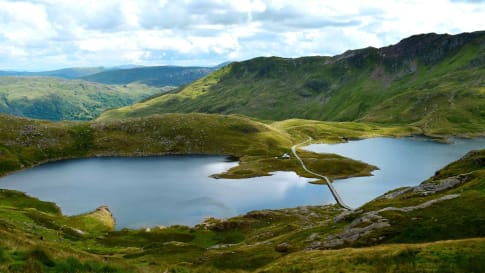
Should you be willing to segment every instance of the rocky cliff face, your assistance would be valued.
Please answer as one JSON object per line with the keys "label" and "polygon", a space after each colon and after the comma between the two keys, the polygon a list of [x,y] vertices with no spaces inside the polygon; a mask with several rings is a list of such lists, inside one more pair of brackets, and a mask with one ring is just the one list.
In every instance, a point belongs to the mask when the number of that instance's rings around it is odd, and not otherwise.
{"label": "rocky cliff face", "polygon": [[379,54],[386,59],[411,59],[418,58],[428,65],[436,64],[437,63],[472,40],[485,35],[485,31],[478,31],[480,32],[467,33],[457,34],[459,35],[438,34],[432,33],[415,35],[402,40],[397,44],[385,47],[379,49]]}

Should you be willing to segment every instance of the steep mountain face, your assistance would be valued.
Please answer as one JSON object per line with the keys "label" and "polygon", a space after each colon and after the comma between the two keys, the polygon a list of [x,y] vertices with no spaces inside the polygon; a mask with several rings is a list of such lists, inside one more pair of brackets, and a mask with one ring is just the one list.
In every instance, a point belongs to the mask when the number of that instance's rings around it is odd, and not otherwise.
{"label": "steep mountain face", "polygon": [[204,67],[188,67],[166,66],[155,66],[153,67],[140,67],[136,68],[105,71],[83,77],[83,79],[94,82],[109,84],[126,84],[134,82],[137,82],[153,86],[179,86],[188,84],[212,72],[215,69]]}
{"label": "steep mountain face", "polygon": [[167,89],[151,87],[139,84],[133,84],[121,86],[113,85],[107,85],[78,80],[66,80],[57,78],[39,77],[0,77],[0,113],[4,113],[40,119],[55,120],[86,120],[95,118],[102,112],[108,109],[129,105],[133,103],[157,94],[167,91]]}
{"label": "steep mountain face", "polygon": [[396,59],[408,58],[406,59],[418,58],[426,64],[431,65],[438,63],[445,58],[451,53],[477,37],[484,35],[484,32],[476,32],[474,33],[465,33],[458,35],[447,35],[449,34],[439,35],[434,33],[415,35],[408,38],[404,39],[397,44],[379,49],[380,54],[388,59],[392,58]]}
{"label": "steep mountain face", "polygon": [[483,133],[485,124],[485,31],[455,35],[422,34],[407,38],[395,45],[382,48],[367,48],[349,51],[333,57],[308,57],[293,59],[270,57],[233,63],[187,86],[176,93],[166,94],[138,104],[105,113],[101,118],[118,118],[143,116],[157,113],[178,112],[236,113],[264,119],[277,120],[292,118],[343,121],[364,121],[388,124],[410,124],[422,128],[425,132],[448,134],[464,132],[471,133]]}

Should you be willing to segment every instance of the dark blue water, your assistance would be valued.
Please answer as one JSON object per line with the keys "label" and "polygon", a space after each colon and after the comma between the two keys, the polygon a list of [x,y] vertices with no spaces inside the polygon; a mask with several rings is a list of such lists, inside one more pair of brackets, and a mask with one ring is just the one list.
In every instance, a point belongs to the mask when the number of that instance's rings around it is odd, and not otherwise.
{"label": "dark blue water", "polygon": [[485,138],[469,139],[453,139],[453,144],[444,144],[432,141],[428,139],[416,137],[417,138],[374,138],[339,144],[315,144],[304,147],[307,150],[322,153],[335,153],[371,164],[380,167],[369,177],[358,177],[334,181],[334,186],[340,194],[345,203],[352,207],[357,207],[388,191],[399,187],[416,185],[430,177],[438,170],[461,157],[471,150],[485,148]]}
{"label": "dark blue water", "polygon": [[192,225],[200,223],[205,217],[213,216],[221,218],[233,216],[257,209],[272,209],[332,203],[333,198],[325,187],[308,184],[309,179],[301,178],[290,172],[278,172],[271,176],[239,180],[217,179],[210,178],[209,175],[223,172],[239,163],[229,162],[223,156],[165,156],[163,157],[137,158],[98,158],[71,160],[52,163],[21,171],[0,179],[0,188],[14,189],[22,191],[41,199],[56,202],[65,214],[72,215],[90,211],[103,204],[108,205],[116,219],[117,228],[129,227],[134,228],[149,226],[179,224]]}
{"label": "dark blue water", "polygon": [[[307,183],[310,179],[302,178],[291,172],[277,172],[272,176],[238,180],[212,179],[208,175],[220,173],[236,165],[238,162],[230,162],[220,156],[165,156],[145,158],[96,158],[64,161],[47,164],[18,172],[0,179],[0,188],[17,189],[44,200],[56,202],[65,214],[72,215],[90,211],[101,205],[108,205],[116,218],[118,228],[130,227],[135,228],[150,226],[178,224],[193,225],[210,216],[221,218],[230,217],[253,210],[285,208],[303,205],[313,205],[335,203],[327,187]],[[381,169],[374,172],[374,176],[339,180],[334,183],[345,202],[355,208],[392,189],[404,186],[415,185],[433,175],[435,171],[456,160],[472,149],[485,148],[485,139],[455,140],[454,144],[442,144],[421,139],[406,139],[376,138],[334,145],[318,144],[304,147],[309,150],[326,153],[336,153],[376,165]]]}

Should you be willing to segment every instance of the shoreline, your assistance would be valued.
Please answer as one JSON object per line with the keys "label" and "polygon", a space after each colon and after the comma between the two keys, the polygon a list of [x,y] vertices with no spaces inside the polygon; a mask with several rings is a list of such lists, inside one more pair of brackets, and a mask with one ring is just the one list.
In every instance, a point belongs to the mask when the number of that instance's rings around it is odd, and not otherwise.
{"label": "shoreline", "polygon": [[[40,163],[36,165],[37,166],[43,164],[52,163],[62,161],[75,160],[79,159],[102,158],[145,158],[154,157],[154,158],[162,156],[173,156],[178,157],[178,156],[182,157],[189,156],[221,156],[230,159],[231,157],[227,155],[202,154],[189,154],[175,153],[177,154],[169,153],[165,153],[161,154],[148,154],[140,155],[136,156],[136,157],[124,154],[122,155],[110,154],[89,156],[79,157],[68,157],[60,159],[52,160]],[[84,214],[92,212],[92,210],[88,210],[80,214]],[[78,214],[74,214],[72,215],[65,215],[68,216],[78,216]],[[263,208],[257,210],[265,210]],[[58,205],[55,201],[54,204]],[[31,168],[35,167],[33,165]],[[24,168],[23,170],[28,168]],[[127,228],[130,229],[132,228]]]}

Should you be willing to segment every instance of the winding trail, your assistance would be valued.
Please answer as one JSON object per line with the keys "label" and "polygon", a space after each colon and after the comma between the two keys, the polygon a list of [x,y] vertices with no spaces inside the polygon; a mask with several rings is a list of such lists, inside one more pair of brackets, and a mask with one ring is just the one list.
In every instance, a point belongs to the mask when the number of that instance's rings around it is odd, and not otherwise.
{"label": "winding trail", "polygon": [[310,136],[309,139],[301,143],[292,146],[292,152],[297,159],[298,159],[301,164],[302,168],[307,172],[311,174],[321,178],[325,180],[329,188],[337,203],[339,205],[343,208],[350,210],[354,210],[352,208],[345,204],[336,190],[333,185],[329,178],[323,175],[314,172],[308,169],[305,165],[303,161],[298,155],[296,152],[296,148],[299,146],[303,145],[306,143],[311,141],[312,139]]}

